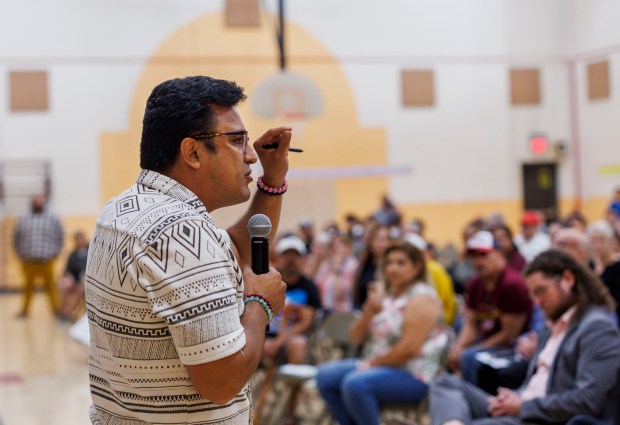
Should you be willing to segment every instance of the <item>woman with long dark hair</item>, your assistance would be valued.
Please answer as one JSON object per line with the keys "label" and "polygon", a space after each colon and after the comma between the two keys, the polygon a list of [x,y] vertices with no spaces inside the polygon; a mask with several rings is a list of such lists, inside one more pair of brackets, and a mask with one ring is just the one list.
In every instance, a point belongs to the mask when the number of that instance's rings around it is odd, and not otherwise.
{"label": "woman with long dark hair", "polygon": [[320,365],[317,377],[317,385],[334,418],[342,425],[379,425],[380,405],[386,403],[418,403],[425,397],[429,383],[439,371],[441,354],[448,342],[448,337],[443,326],[441,303],[434,288],[426,282],[425,260],[420,250],[408,243],[396,242],[388,247],[382,258],[382,270],[385,281],[385,294],[378,284],[372,285],[360,316],[353,324],[350,330],[351,339],[354,343],[363,344],[363,356],[359,359],[344,359]]}
{"label": "woman with long dark hair", "polygon": [[368,291],[369,284],[378,280],[378,264],[381,257],[391,241],[388,226],[376,224],[369,229],[366,239],[366,245],[360,255],[358,268],[354,278],[354,299],[353,301],[355,309],[360,309],[366,300]]}

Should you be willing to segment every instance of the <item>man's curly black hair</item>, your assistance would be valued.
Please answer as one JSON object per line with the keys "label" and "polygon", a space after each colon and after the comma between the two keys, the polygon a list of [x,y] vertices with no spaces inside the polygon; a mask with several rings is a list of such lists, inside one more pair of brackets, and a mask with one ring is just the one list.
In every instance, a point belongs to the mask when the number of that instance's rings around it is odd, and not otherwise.
{"label": "man's curly black hair", "polygon": [[[213,131],[215,124],[215,117],[211,105],[231,107],[246,99],[243,89],[234,82],[212,78],[207,76],[193,76],[165,81],[154,88],[147,101],[143,122],[143,127],[140,148],[140,168],[163,172],[169,170],[176,160],[179,153],[180,144],[183,139],[194,134]],[[215,152],[215,145],[209,140],[205,145]]]}

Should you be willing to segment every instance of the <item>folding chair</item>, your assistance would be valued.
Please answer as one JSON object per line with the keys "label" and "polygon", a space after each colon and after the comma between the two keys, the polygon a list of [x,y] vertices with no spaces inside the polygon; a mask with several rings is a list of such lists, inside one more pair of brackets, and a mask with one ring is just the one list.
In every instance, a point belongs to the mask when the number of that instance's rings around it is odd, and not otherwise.
{"label": "folding chair", "polygon": [[[279,424],[288,409],[292,414],[297,406],[297,395],[302,386],[310,386],[315,379],[318,369],[316,365],[329,360],[354,356],[357,350],[357,346],[351,344],[349,337],[349,329],[352,323],[357,319],[357,315],[353,313],[331,313],[324,320],[310,338],[307,364],[286,364],[273,368],[271,375],[264,378],[272,380],[269,386],[263,385],[261,391],[262,401],[259,395],[259,402],[255,411],[255,424],[260,425],[259,421],[263,420],[263,410],[265,409],[263,423],[271,425]],[[267,398],[267,392],[272,392],[273,404],[266,410]],[[316,408],[311,407],[307,409],[316,414]],[[310,403],[320,401],[320,399],[307,401]],[[322,403],[321,408],[324,412],[324,407]]]}

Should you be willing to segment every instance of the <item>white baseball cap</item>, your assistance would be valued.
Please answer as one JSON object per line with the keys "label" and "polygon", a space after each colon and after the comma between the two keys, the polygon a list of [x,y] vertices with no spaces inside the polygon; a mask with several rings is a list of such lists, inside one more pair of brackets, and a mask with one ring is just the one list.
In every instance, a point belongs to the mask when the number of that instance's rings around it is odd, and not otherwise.
{"label": "white baseball cap", "polygon": [[427,249],[428,245],[426,241],[418,234],[414,233],[408,233],[403,236],[404,241],[409,243],[417,248],[421,251],[425,251]]}
{"label": "white baseball cap", "polygon": [[279,240],[276,246],[276,251],[278,255],[279,255],[289,250],[293,250],[297,251],[301,256],[306,255],[307,251],[306,247],[303,241],[297,236],[291,235],[292,236],[287,236]]}
{"label": "white baseball cap", "polygon": [[467,240],[466,246],[468,251],[489,252],[495,250],[496,247],[494,238],[491,232],[487,231],[478,231],[472,236]]}

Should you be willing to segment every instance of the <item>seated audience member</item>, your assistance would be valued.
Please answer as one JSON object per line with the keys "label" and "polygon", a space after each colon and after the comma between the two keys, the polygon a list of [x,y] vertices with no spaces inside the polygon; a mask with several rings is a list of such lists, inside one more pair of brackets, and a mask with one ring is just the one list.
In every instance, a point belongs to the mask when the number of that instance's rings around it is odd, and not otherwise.
{"label": "seated audience member", "polygon": [[354,308],[359,310],[366,301],[369,284],[378,280],[379,261],[391,241],[389,234],[389,227],[383,225],[375,224],[369,229],[365,246],[359,257],[359,264],[354,277]]}
{"label": "seated audience member", "polygon": [[345,216],[346,228],[345,232],[350,239],[352,243],[352,251],[353,255],[357,258],[365,248],[366,244],[365,240],[366,232],[364,224],[355,214],[350,213]]}
{"label": "seated audience member", "polygon": [[522,256],[529,262],[537,255],[551,247],[550,237],[539,230],[542,223],[542,217],[537,211],[525,211],[521,219],[522,234],[515,236],[514,241]]}
{"label": "seated audience member", "polygon": [[606,220],[599,220],[591,224],[588,228],[588,233],[594,269],[593,269],[596,275],[601,276],[610,265],[617,263],[620,259],[620,253],[614,251],[614,229]]}
{"label": "seated audience member", "polygon": [[577,211],[572,211],[563,221],[564,227],[571,228],[584,232],[587,230],[588,224],[586,219],[581,212]]}
{"label": "seated audience member", "polygon": [[541,254],[530,263],[525,272],[529,292],[543,310],[548,322],[541,332],[536,349],[529,364],[526,380],[518,391],[500,388],[497,396],[493,397],[471,384],[450,375],[440,377],[432,386],[430,393],[430,413],[433,425],[492,424],[564,424],[577,415],[586,415],[618,424],[618,374],[620,370],[620,332],[611,319],[609,312],[613,307],[613,300],[604,286],[588,269],[567,254],[556,250],[551,250]]}
{"label": "seated audience member", "polygon": [[309,252],[311,250],[315,235],[315,226],[313,221],[308,217],[302,217],[298,223],[298,232],[299,236],[303,241],[306,247],[306,251]]}
{"label": "seated audience member", "polygon": [[69,255],[64,272],[59,285],[60,297],[60,316],[62,319],[73,320],[77,319],[84,305],[84,276],[88,252],[88,242],[84,233],[79,231],[74,234],[74,248]]}
{"label": "seated audience member", "polygon": [[552,221],[547,224],[547,232],[551,240],[553,240],[557,231],[565,227],[558,221]]}
{"label": "seated audience member", "polygon": [[[538,332],[542,326],[539,319],[532,319],[532,330],[528,331],[517,338],[514,349],[498,353],[503,360],[502,363],[497,364],[492,361],[482,365],[479,370],[477,386],[492,395],[496,395],[499,387],[514,389],[519,388],[526,378],[529,361],[533,355],[538,341]],[[540,314],[538,305],[534,309],[533,316]]]}
{"label": "seated audience member", "polygon": [[[464,249],[460,259],[448,270],[452,279],[455,291],[458,294],[464,294],[467,283],[474,277],[475,272],[471,263],[471,259],[467,254],[466,248]],[[462,235],[464,245],[466,245],[467,241],[478,231],[484,230],[485,226],[484,220],[480,219],[476,219],[467,225],[464,229]]]}
{"label": "seated audience member", "polygon": [[382,267],[386,288],[385,295],[379,284],[373,286],[363,307],[362,314],[353,324],[350,331],[352,342],[365,345],[362,359],[344,359],[320,365],[317,377],[317,386],[333,417],[342,425],[379,425],[380,405],[384,403],[418,403],[425,397],[429,382],[439,373],[441,352],[449,341],[442,323],[440,301],[434,288],[423,280],[426,275],[423,254],[411,244],[396,242],[388,247],[383,257]]}
{"label": "seated audience member", "polygon": [[328,254],[319,267],[314,278],[314,280],[319,291],[323,308],[327,312],[351,312],[353,309],[353,280],[359,263],[357,259],[352,256],[352,248],[350,239],[346,235],[339,233],[335,233],[332,237],[329,245]]}
{"label": "seated audience member", "polygon": [[329,245],[331,237],[326,231],[322,231],[317,233],[313,240],[310,248],[307,252],[304,265],[304,275],[311,279],[314,279],[318,269],[326,258],[328,257],[329,251]]}
{"label": "seated audience member", "polygon": [[[506,367],[498,370],[495,376],[485,368],[478,384],[484,390],[494,394],[498,386],[502,386],[510,388],[518,388],[525,379],[527,372],[527,364],[533,353],[532,347],[535,347],[537,340],[537,333],[530,332],[521,336],[517,341],[516,348],[518,356],[513,363]],[[588,262],[589,256],[589,246],[586,234],[579,230],[572,228],[562,228],[557,231],[552,239],[557,250],[564,252],[583,265],[589,268],[593,265]],[[615,299],[613,288],[618,291],[618,285],[609,285],[601,276],[601,279],[607,286],[611,294]],[[592,249],[593,253],[599,250],[598,244],[603,243],[594,236]]]}
{"label": "seated audience member", "polygon": [[488,228],[492,228],[493,229],[500,226],[504,226],[506,225],[506,221],[503,215],[499,212],[494,212],[489,215],[485,220]]}
{"label": "seated audience member", "polygon": [[419,234],[406,234],[403,239],[417,247],[424,255],[426,262],[426,267],[430,283],[434,286],[443,305],[444,321],[446,324],[452,326],[456,318],[458,306],[452,282],[452,280],[442,264],[432,258],[428,250],[428,244]]}
{"label": "seated audience member", "polygon": [[585,266],[592,268],[593,265],[589,262],[590,254],[589,243],[587,235],[582,231],[572,228],[561,228],[556,232],[552,241],[553,248],[566,253]]}
{"label": "seated audience member", "polygon": [[520,272],[524,269],[527,263],[525,259],[520,253],[513,240],[513,236],[511,230],[506,224],[495,226],[492,231],[494,237],[500,252],[505,256],[508,266]]}
{"label": "seated audience member", "polygon": [[618,187],[615,191],[615,195],[611,202],[610,203],[609,209],[614,212],[616,216],[620,219],[620,187]]}
{"label": "seated audience member", "polygon": [[614,251],[614,230],[608,222],[602,220],[593,223],[588,229],[595,273],[598,275],[609,290],[617,305],[616,314],[620,319],[620,254]]}
{"label": "seated audience member", "polygon": [[402,216],[394,204],[387,195],[382,196],[381,205],[373,214],[373,219],[377,221],[379,224],[389,226],[387,227],[396,226],[400,226],[402,220]]}
{"label": "seated audience member", "polygon": [[305,277],[302,272],[304,257],[306,253],[305,245],[301,239],[296,236],[292,235],[281,238],[276,245],[276,257],[275,265],[287,286],[286,293],[286,304],[282,312],[274,318],[270,325],[268,337],[265,339],[264,356],[270,358],[275,358],[280,355],[282,359],[289,363],[299,364],[305,361],[307,349],[307,335],[313,325],[316,312],[321,306],[317,289],[312,281]]}
{"label": "seated audience member", "polygon": [[460,369],[463,376],[466,381],[476,384],[479,365],[476,354],[482,351],[493,351],[510,347],[518,336],[527,330],[532,310],[532,302],[528,294],[526,285],[520,273],[506,266],[506,259],[496,248],[492,234],[488,231],[479,231],[467,241],[467,250],[477,274],[467,285],[465,297],[465,320],[456,342],[449,354],[449,364],[452,369]]}

